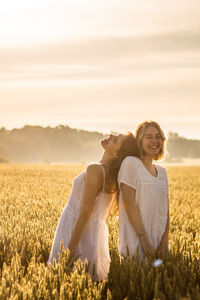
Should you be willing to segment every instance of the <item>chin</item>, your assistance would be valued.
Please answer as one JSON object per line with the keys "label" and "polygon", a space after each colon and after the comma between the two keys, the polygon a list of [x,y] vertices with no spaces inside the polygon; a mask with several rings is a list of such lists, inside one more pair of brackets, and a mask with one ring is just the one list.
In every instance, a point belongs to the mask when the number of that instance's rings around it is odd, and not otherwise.
{"label": "chin", "polygon": [[157,151],[151,152],[149,151],[145,153],[148,155],[154,157],[157,155],[158,155],[159,151]]}
{"label": "chin", "polygon": [[161,151],[156,151],[150,154],[153,156],[159,155],[157,154]]}
{"label": "chin", "polygon": [[105,150],[105,140],[103,140],[100,142],[103,149]]}

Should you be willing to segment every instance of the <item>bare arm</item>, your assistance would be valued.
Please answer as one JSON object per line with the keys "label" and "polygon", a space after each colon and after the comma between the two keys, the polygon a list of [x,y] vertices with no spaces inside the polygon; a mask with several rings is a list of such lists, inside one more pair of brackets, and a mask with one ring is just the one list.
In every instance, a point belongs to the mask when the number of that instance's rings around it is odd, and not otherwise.
{"label": "bare arm", "polygon": [[101,171],[100,166],[95,165],[91,165],[87,167],[87,168],[85,176],[85,182],[80,212],[73,230],[71,238],[68,247],[70,251],[74,251],[76,248],[85,230],[87,225],[95,203],[96,198],[100,191],[102,190],[103,182],[102,169]]}
{"label": "bare arm", "polygon": [[167,243],[168,242],[169,228],[170,221],[169,218],[169,211],[168,209],[168,214],[167,219],[165,231],[162,237],[161,242],[166,242]]}
{"label": "bare arm", "polygon": [[150,243],[143,224],[142,221],[139,209],[136,203],[135,198],[136,193],[135,189],[134,189],[129,186],[125,184],[121,183],[120,187],[121,189],[123,199],[123,203],[127,213],[129,220],[137,234],[139,238],[141,246],[145,254],[154,254],[155,250],[151,244]]}
{"label": "bare arm", "polygon": [[169,227],[170,220],[169,215],[169,198],[168,201],[168,212],[166,225],[165,230],[161,239],[159,246],[157,248],[158,252],[161,257],[165,257],[164,256],[167,250],[168,244]]}

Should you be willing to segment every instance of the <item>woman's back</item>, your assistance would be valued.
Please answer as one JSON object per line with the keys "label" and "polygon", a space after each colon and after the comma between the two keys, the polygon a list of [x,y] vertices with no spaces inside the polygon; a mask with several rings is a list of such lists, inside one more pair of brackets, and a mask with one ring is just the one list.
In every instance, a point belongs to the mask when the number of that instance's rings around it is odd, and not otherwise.
{"label": "woman's back", "polygon": [[[103,166],[100,164],[103,174],[103,188],[96,198],[93,210],[90,216],[86,229],[81,238],[76,249],[76,255],[80,255],[80,259],[84,261],[86,258],[90,263],[90,271],[92,272],[93,265],[95,262],[95,270],[96,268],[94,279],[97,280],[101,280],[106,279],[109,269],[110,261],[108,239],[108,230],[105,222],[112,202],[113,194],[105,193],[105,172]],[[61,216],[59,223],[57,227],[52,248],[49,259],[49,262],[53,262],[54,257],[57,261],[60,247],[60,242],[63,241],[64,248],[67,248],[76,221],[80,212],[85,180],[85,171],[75,178],[70,196]]]}
{"label": "woman's back", "polygon": [[[105,221],[109,211],[113,194],[106,193],[105,190],[105,171],[103,165],[98,165],[102,168],[103,176],[103,186],[102,190],[98,195],[96,198],[95,204],[91,215],[90,218],[96,220],[97,222],[97,217],[99,222]],[[72,190],[67,203],[68,208],[74,212],[74,214],[79,214],[81,205],[81,201],[83,194],[84,187],[85,181],[85,171],[79,175],[75,178],[72,186]]]}

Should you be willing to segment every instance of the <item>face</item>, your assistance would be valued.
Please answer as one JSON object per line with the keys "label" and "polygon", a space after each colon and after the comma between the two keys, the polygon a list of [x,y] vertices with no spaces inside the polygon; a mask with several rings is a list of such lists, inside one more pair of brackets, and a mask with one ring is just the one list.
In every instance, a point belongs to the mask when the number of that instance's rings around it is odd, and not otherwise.
{"label": "face", "polygon": [[145,155],[151,156],[153,157],[159,153],[162,147],[163,142],[162,139],[161,135],[158,129],[154,126],[149,126],[145,131],[144,135],[142,139],[142,144],[143,150]]}
{"label": "face", "polygon": [[127,135],[123,135],[121,134],[117,135],[113,135],[111,134],[108,138],[101,141],[101,144],[105,151],[106,151],[113,155],[117,155],[117,154],[126,138],[127,138]]}

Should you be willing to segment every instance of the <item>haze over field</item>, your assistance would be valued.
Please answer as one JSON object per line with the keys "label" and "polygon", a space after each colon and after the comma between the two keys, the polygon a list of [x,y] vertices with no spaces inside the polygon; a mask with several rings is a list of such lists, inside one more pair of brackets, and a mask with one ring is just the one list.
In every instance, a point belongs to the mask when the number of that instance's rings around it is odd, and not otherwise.
{"label": "haze over field", "polygon": [[[67,126],[61,126],[61,125],[54,128],[49,126],[44,128],[40,126],[25,126],[20,129],[7,130],[4,128],[0,128],[0,162],[29,163],[84,163],[98,162],[103,152],[103,148],[101,146],[101,140],[107,136],[97,132],[88,131],[73,129]],[[168,136],[166,146],[167,150],[164,161],[161,163],[196,165],[200,165],[200,140],[186,139],[175,133],[169,133]]]}
{"label": "haze over field", "polygon": [[137,123],[146,119],[153,119],[159,121],[166,134],[170,130],[186,137],[200,139],[200,36],[199,32],[200,24],[200,2],[196,0],[168,0],[137,1],[133,0],[109,0],[59,0],[34,0],[7,0],[2,3],[0,13],[0,127],[4,126],[9,129],[16,127],[21,127],[25,124],[47,126],[56,126],[62,124],[72,127],[103,132],[134,130]]}

